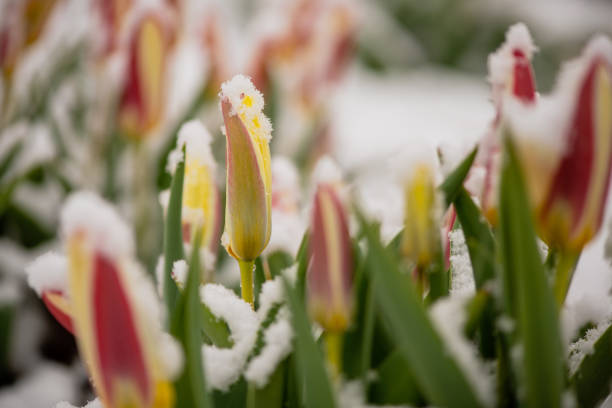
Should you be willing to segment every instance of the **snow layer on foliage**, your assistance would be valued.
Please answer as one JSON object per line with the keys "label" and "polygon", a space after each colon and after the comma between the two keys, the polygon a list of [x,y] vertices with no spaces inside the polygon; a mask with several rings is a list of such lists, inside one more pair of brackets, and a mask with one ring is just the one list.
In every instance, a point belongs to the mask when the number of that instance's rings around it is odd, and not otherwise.
{"label": "snow layer on foliage", "polygon": [[54,180],[49,180],[41,185],[30,182],[23,182],[19,184],[13,194],[13,203],[22,208],[28,212],[44,225],[55,230],[60,207],[64,196],[64,190],[60,183]]}
{"label": "snow layer on foliage", "polygon": [[131,230],[111,205],[94,193],[85,191],[80,191],[69,196],[61,212],[61,233],[66,240],[78,233],[85,233],[87,239],[93,247],[115,260],[123,255],[131,255],[134,251],[134,244]]}
{"label": "snow layer on foliage", "polygon": [[[16,158],[2,178],[4,180],[19,176],[35,166],[49,161],[56,157],[57,153],[52,134],[48,126],[42,123],[34,123],[23,127],[21,124],[15,125],[16,129],[2,133],[2,138],[8,132],[10,137],[14,137],[17,139],[23,139],[23,145]],[[6,144],[5,148],[10,149],[16,142],[13,141]],[[21,136],[12,136],[13,131],[16,133],[26,132]]]}
{"label": "snow layer on foliage", "polygon": [[19,121],[14,124],[3,129],[3,130],[0,134],[0,157],[3,161],[7,158],[9,153],[16,145],[24,140],[28,133],[28,124],[23,121]]}
{"label": "snow layer on foliage", "polygon": [[200,120],[192,120],[183,124],[180,129],[178,135],[177,147],[169,153],[166,170],[172,175],[176,171],[176,167],[183,159],[183,146],[188,156],[192,157],[202,164],[207,166],[211,171],[217,167],[211,151],[210,145],[212,138],[209,132]]}
{"label": "snow layer on foliage", "polygon": [[586,332],[585,336],[570,345],[569,348],[568,367],[570,376],[572,376],[577,370],[586,355],[591,355],[594,351],[594,345],[600,337],[610,325],[610,321],[606,321],[599,324],[594,328],[590,329]]}
{"label": "snow layer on foliage", "polygon": [[311,178],[311,182],[315,187],[319,184],[323,183],[330,184],[341,184],[343,181],[343,173],[336,161],[327,155],[320,158],[317,162],[312,173]]}
{"label": "snow layer on foliage", "polygon": [[57,403],[57,401],[68,399],[75,399],[78,395],[78,386],[73,374],[72,369],[56,363],[45,363],[39,365],[26,376],[20,378],[19,381],[10,387],[0,389],[0,407],[7,408],[42,407],[50,407]]}
{"label": "snow layer on foliage", "polygon": [[579,298],[568,300],[562,310],[561,315],[563,334],[567,345],[571,342],[578,333],[580,329],[589,323],[596,325],[609,320],[612,316],[612,299],[609,295],[604,298],[590,295],[582,295]]}
{"label": "snow layer on foliage", "polygon": [[[282,306],[277,315],[275,321],[265,330],[264,337],[264,346],[258,355],[250,361],[245,372],[245,378],[249,381],[254,383],[260,388],[266,385],[270,376],[274,371],[278,364],[291,352],[292,348],[293,332],[290,321],[290,315],[286,306]],[[265,320],[271,308],[275,305],[284,302],[285,296],[282,278],[278,276],[273,280],[265,282],[262,288],[260,296],[260,305],[257,314],[260,324]]]}
{"label": "snow layer on foliage", "polygon": [[534,44],[528,29],[524,23],[517,23],[509,28],[506,33],[505,41],[494,53],[490,54],[488,60],[489,80],[494,87],[499,86],[503,87],[511,75],[514,64],[514,59],[513,52],[517,49],[523,52],[526,58],[530,60],[537,48]]}
{"label": "snow layer on foliage", "polygon": [[165,259],[163,255],[159,255],[155,268],[155,274],[157,286],[157,293],[161,299],[163,298],[164,290],[164,275]]}
{"label": "snow layer on foliage", "polygon": [[377,407],[394,408],[409,408],[412,406],[406,405],[372,405],[367,403],[362,380],[352,380],[354,381],[343,382],[340,387],[337,394],[339,406],[342,408],[373,408]]}
{"label": "snow layer on foliage", "polygon": [[215,284],[207,284],[200,287],[200,297],[213,314],[227,323],[231,333],[231,339],[234,344],[232,348],[221,348],[211,345],[203,345],[203,352],[204,365],[207,382],[211,388],[226,391],[240,376],[249,355],[255,343],[258,324],[258,317],[248,304],[236,296],[235,293],[221,285]]}
{"label": "snow layer on foliage", "polygon": [[[268,118],[263,114],[264,100],[262,93],[256,89],[249,77],[239,74],[221,85],[221,91],[219,95],[221,100],[227,98],[231,105],[230,115],[243,115],[246,122],[257,120],[261,129],[261,136],[270,142],[271,138],[272,126]],[[243,103],[243,98],[248,95],[251,100],[250,104]]]}
{"label": "snow layer on foliage", "polygon": [[251,360],[244,374],[246,379],[260,388],[266,385],[270,377],[280,362],[291,352],[292,348],[293,332],[286,307],[283,307],[279,312],[275,322],[270,325],[266,330],[264,334],[265,345],[258,355]]}
{"label": "snow layer on foliage", "polygon": [[65,256],[53,252],[49,252],[39,257],[26,267],[26,272],[28,276],[28,284],[40,297],[46,291],[52,290],[61,292],[67,295],[68,287],[68,263]]}
{"label": "snow layer on foliage", "polygon": [[464,326],[466,321],[465,306],[468,296],[455,295],[438,301],[430,308],[430,314],[434,325],[446,344],[449,352],[453,355],[456,361],[466,375],[466,377],[485,406],[493,406],[495,399],[495,382],[491,371],[479,357],[476,347],[464,336]]}
{"label": "snow layer on foliage", "polygon": [[475,289],[475,284],[473,276],[473,272],[467,246],[465,240],[462,230],[458,229],[449,232],[451,248],[450,262],[451,266],[451,294],[464,295],[474,294]]}
{"label": "snow layer on foliage", "polygon": [[184,362],[184,356],[180,345],[174,337],[162,331],[159,341],[159,347],[157,351],[161,357],[162,371],[171,379],[176,379],[181,373]]}
{"label": "snow layer on foliage", "polygon": [[185,260],[178,260],[173,263],[172,268],[172,276],[175,281],[180,288],[184,287],[187,280],[188,266]]}

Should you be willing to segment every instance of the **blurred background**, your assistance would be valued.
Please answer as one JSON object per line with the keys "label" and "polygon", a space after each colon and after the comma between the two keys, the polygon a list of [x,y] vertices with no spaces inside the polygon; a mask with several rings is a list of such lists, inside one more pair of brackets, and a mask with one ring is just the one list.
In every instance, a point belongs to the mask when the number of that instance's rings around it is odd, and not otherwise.
{"label": "blurred background", "polygon": [[[214,136],[213,148],[222,170],[224,143],[217,97],[220,83],[237,73],[248,74],[265,96],[266,110],[274,125],[272,153],[290,157],[302,172],[304,185],[314,161],[325,154],[332,156],[350,177],[352,188],[371,214],[382,220],[382,232],[389,238],[402,227],[401,196],[394,183],[391,163],[424,143],[439,147],[445,154],[447,167],[452,167],[484,134],[493,116],[487,81],[487,55],[502,44],[507,27],[522,20],[529,28],[539,49],[533,61],[539,93],[550,92],[562,61],[577,56],[585,42],[596,32],[612,34],[612,2],[600,0],[428,0],[217,0],[3,0],[0,4],[0,302],[0,407],[49,407],[64,399],[80,405],[92,396],[71,335],[55,322],[26,281],[25,266],[41,253],[58,248],[58,219],[62,201],[72,190],[92,189],[115,203],[134,227],[140,259],[152,272],[162,243],[159,192],[169,187],[165,158],[174,144],[178,127],[187,119],[200,118]],[[577,301],[586,293],[610,291],[611,269],[603,254],[607,226],[584,252],[569,299]],[[220,171],[218,183],[223,186],[224,174]]]}

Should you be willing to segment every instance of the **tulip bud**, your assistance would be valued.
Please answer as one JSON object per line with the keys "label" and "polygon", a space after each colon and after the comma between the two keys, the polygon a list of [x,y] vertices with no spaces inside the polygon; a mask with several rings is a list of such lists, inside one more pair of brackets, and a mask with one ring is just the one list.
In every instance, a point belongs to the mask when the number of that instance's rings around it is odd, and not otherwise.
{"label": "tulip bud", "polygon": [[314,197],[311,222],[310,251],[311,258],[307,274],[308,284],[308,306],[311,316],[326,330],[332,332],[342,332],[346,330],[350,322],[353,309],[353,266],[352,251],[346,212],[334,187],[322,182],[318,187]]}
{"label": "tulip bud", "polygon": [[[161,311],[153,286],[133,260],[134,247],[129,229],[109,205],[91,193],[78,193],[69,198],[62,212],[62,232],[66,240],[69,263],[69,290],[75,336],[82,356],[85,361],[97,393],[105,406],[113,407],[134,406],[148,407],[173,405],[173,390],[170,379],[178,370],[169,366],[167,342],[160,329]],[[176,349],[173,349],[172,359],[176,359]]]}
{"label": "tulip bud", "polygon": [[434,169],[428,164],[421,162],[416,164],[406,180],[404,186],[404,208],[405,224],[402,239],[402,253],[420,267],[425,267],[434,260],[441,250],[439,216],[439,206],[435,182]]}
{"label": "tulip bud", "polygon": [[163,116],[165,100],[166,65],[172,33],[166,20],[159,14],[149,11],[140,18],[131,34],[125,81],[119,104],[119,124],[124,133],[129,137],[135,139],[140,139],[145,137],[159,125]]}
{"label": "tulip bud", "polygon": [[269,143],[271,136],[271,124],[262,112],[264,103],[263,97],[246,76],[238,75],[222,85],[220,96],[227,146],[226,156],[227,176],[225,229],[223,243],[229,254],[238,260],[251,262],[261,253],[268,243],[271,231],[271,163]]}
{"label": "tulip bud", "polygon": [[204,258],[206,264],[213,265],[208,261],[215,256],[218,248],[221,223],[221,206],[218,187],[215,182],[216,164],[210,146],[212,139],[210,134],[200,121],[194,120],[184,124],[180,129],[176,149],[170,153],[168,165],[170,173],[174,173],[176,164],[183,159],[183,147],[185,151],[185,171],[183,187],[182,208],[182,221],[183,241],[187,246],[191,246],[197,229],[202,229],[202,240],[201,245],[207,252]]}
{"label": "tulip bud", "polygon": [[491,224],[497,224],[497,210],[498,186],[501,161],[501,146],[499,134],[501,119],[503,100],[509,98],[525,104],[533,104],[536,100],[535,81],[531,61],[533,53],[537,50],[525,25],[518,22],[506,32],[506,41],[497,51],[489,56],[488,64],[489,68],[489,78],[492,88],[493,101],[496,109],[496,117],[483,143],[482,149],[482,164],[485,169],[485,176],[481,199],[481,203],[484,214]]}
{"label": "tulip bud", "polygon": [[564,148],[541,207],[538,218],[543,239],[550,245],[561,249],[579,251],[599,230],[602,222],[609,185],[612,156],[612,44],[608,38],[599,37],[590,42],[581,58],[567,66],[561,76],[559,85],[560,89],[555,96],[560,99],[560,105],[566,97],[571,103],[571,113],[566,116],[559,115],[559,119],[569,118],[560,135]]}

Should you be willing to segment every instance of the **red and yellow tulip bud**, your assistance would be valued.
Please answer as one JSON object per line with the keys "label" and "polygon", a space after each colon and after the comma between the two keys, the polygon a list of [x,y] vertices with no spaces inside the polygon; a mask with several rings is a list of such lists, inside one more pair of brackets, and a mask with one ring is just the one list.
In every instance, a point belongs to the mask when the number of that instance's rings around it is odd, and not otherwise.
{"label": "red and yellow tulip bud", "polygon": [[[551,246],[566,251],[578,251],[595,236],[601,226],[609,187],[612,158],[612,43],[606,38],[601,37],[592,41],[587,47],[581,58],[567,66],[560,79],[560,87],[568,90],[571,103],[571,110],[559,140],[564,148],[557,167],[553,174],[549,187],[539,210],[538,220],[543,239]],[[559,98],[568,97],[560,93]]]}
{"label": "red and yellow tulip bud", "polygon": [[353,261],[347,214],[335,187],[325,183],[320,183],[314,197],[311,222],[310,247],[310,261],[307,274],[308,292],[308,306],[311,317],[326,330],[332,332],[344,332],[348,327],[353,313]]}
{"label": "red and yellow tulip bud", "polygon": [[142,139],[149,135],[160,124],[164,114],[166,86],[166,68],[172,35],[172,30],[167,20],[157,13],[152,11],[143,15],[135,25],[130,37],[127,67],[123,88],[119,104],[119,125],[125,135],[132,139]]}
{"label": "red and yellow tulip bud", "polygon": [[272,128],[268,119],[263,113],[264,102],[262,94],[255,88],[249,78],[239,74],[222,85],[220,95],[227,145],[226,154],[226,197],[225,230],[222,238],[222,242],[229,254],[240,262],[243,300],[253,303],[252,288],[253,262],[267,246],[271,233],[271,161],[269,143]]}
{"label": "red and yellow tulip bud", "polygon": [[69,199],[62,212],[62,231],[67,245],[69,290],[73,326],[79,349],[93,381],[94,388],[105,407],[173,407],[174,393],[171,383],[172,369],[165,353],[168,349],[160,327],[161,310],[152,285],[133,260],[133,244],[129,230],[111,207],[95,195],[88,193],[77,193]]}
{"label": "red and yellow tulip bud", "polygon": [[215,181],[216,165],[210,146],[212,139],[210,134],[200,121],[194,120],[184,124],[180,130],[176,149],[169,156],[169,172],[174,173],[177,162],[183,160],[183,147],[185,151],[185,171],[183,187],[182,208],[182,220],[183,242],[188,246],[192,245],[197,230],[202,229],[202,236],[201,247],[207,251],[204,260],[205,264],[212,265],[210,261],[216,254],[219,243],[221,223],[221,205],[218,188]]}
{"label": "red and yellow tulip bud", "polygon": [[436,188],[434,169],[428,163],[416,163],[404,184],[404,212],[405,222],[401,246],[403,255],[414,262],[419,268],[425,268],[439,255],[441,250],[439,214],[439,205]]}
{"label": "red and yellow tulip bud", "polygon": [[229,254],[238,260],[245,261],[253,261],[263,250],[269,241],[271,230],[271,162],[269,144],[271,136],[271,124],[263,112],[263,96],[254,87],[248,78],[240,75],[223,84],[220,96],[227,144],[226,160],[227,170],[226,209],[224,244]]}
{"label": "red and yellow tulip bud", "polygon": [[515,100],[527,105],[534,104],[536,100],[536,92],[535,79],[531,63],[532,55],[536,50],[525,24],[519,23],[507,30],[505,43],[494,53],[489,56],[488,64],[489,68],[489,78],[492,88],[492,94],[496,112],[496,116],[483,143],[481,156],[478,160],[485,169],[485,177],[482,190],[481,203],[484,215],[493,226],[497,223],[498,193],[498,186],[501,161],[501,143],[499,135],[499,130],[502,119],[502,102],[507,99]]}

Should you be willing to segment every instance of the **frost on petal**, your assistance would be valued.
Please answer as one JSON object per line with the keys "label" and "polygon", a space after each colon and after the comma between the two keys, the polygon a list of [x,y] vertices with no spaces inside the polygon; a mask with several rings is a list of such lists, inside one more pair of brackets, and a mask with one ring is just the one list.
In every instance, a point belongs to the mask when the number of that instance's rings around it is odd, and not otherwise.
{"label": "frost on petal", "polygon": [[215,316],[225,321],[230,329],[233,348],[221,348],[211,345],[203,345],[203,356],[205,372],[207,383],[211,388],[226,391],[241,375],[249,355],[255,343],[258,324],[257,316],[249,304],[240,299],[230,290],[218,284],[206,284],[200,288],[200,295],[201,299]]}

